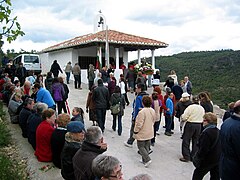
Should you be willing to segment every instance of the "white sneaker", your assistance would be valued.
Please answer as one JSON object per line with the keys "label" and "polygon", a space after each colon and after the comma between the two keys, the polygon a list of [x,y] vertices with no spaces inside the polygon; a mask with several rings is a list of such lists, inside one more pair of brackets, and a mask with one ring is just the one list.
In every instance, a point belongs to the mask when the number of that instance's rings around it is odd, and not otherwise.
{"label": "white sneaker", "polygon": [[144,164],[145,168],[146,168],[153,162],[150,160]]}
{"label": "white sneaker", "polygon": [[124,142],[124,145],[127,147],[132,148],[133,146],[133,145],[126,142]]}

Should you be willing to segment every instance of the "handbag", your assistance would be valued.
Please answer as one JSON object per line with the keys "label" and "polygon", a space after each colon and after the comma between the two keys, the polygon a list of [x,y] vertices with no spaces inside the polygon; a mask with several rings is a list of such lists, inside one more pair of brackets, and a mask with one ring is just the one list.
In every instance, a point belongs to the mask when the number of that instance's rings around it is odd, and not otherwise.
{"label": "handbag", "polygon": [[110,106],[111,114],[115,114],[114,115],[119,113],[120,111],[120,103],[116,104],[112,106]]}

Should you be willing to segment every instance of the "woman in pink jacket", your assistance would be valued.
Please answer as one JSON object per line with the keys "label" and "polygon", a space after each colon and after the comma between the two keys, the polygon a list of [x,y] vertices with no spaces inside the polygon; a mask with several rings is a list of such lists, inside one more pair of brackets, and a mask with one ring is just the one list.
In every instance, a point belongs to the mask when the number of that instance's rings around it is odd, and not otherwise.
{"label": "woman in pink jacket", "polygon": [[144,108],[140,111],[139,112],[136,118],[136,120],[134,130],[134,136],[133,136],[137,141],[137,145],[140,153],[142,157],[142,161],[145,167],[148,167],[151,163],[152,162],[150,157],[149,156],[149,152],[150,148],[151,140],[154,136],[154,131],[153,126],[155,122],[155,112],[153,108],[151,108],[152,102],[151,98],[148,96],[143,96],[142,101]]}

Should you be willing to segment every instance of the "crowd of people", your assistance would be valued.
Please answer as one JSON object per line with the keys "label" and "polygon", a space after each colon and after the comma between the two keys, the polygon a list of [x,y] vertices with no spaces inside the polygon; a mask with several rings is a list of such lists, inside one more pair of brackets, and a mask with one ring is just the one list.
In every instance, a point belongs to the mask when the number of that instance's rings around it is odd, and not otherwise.
{"label": "crowd of people", "polygon": [[[61,169],[61,173],[64,179],[123,179],[120,161],[115,157],[102,155],[107,149],[107,144],[104,140],[103,135],[105,128],[106,112],[110,109],[112,117],[112,130],[117,132],[120,137],[122,133],[122,119],[124,115],[124,110],[130,103],[127,92],[135,93],[135,97],[132,103],[132,115],[129,139],[123,144],[128,147],[132,147],[135,139],[142,159],[141,163],[148,168],[153,161],[148,154],[152,153],[151,146],[154,146],[162,117],[165,117],[165,135],[170,137],[174,132],[174,117],[178,118],[182,135],[182,156],[179,160],[183,162],[192,161],[196,168],[192,176],[193,180],[201,179],[209,172],[212,179],[229,179],[234,174],[238,177],[239,161],[239,143],[236,136],[239,132],[240,108],[240,101],[231,103],[224,116],[223,122],[220,131],[217,127],[217,117],[214,113],[210,93],[205,91],[195,96],[192,91],[192,84],[187,75],[178,83],[176,72],[172,70],[168,76],[164,85],[166,93],[163,97],[160,85],[160,72],[158,71],[153,76],[152,90],[151,94],[147,94],[147,77],[140,72],[134,73],[132,65],[117,81],[114,75],[114,69],[103,67],[95,77],[94,66],[90,63],[88,72],[89,90],[86,106],[86,111],[89,115],[89,119],[94,125],[86,129],[84,121],[84,112],[83,107],[74,107],[71,114],[67,103],[69,91],[70,76],[71,72],[74,77],[74,87],[81,90],[81,69],[77,62],[72,68],[71,61],[67,63],[65,70],[67,84],[64,83],[64,79],[59,76],[59,72],[63,72],[55,59],[45,79],[42,74],[35,76],[32,71],[25,75],[17,76],[17,69],[13,74],[9,69],[15,70],[11,63],[6,65],[5,69],[1,74],[0,85],[1,99],[7,104],[11,122],[19,125],[22,131],[22,136],[27,139],[35,151],[36,158],[42,162],[52,162],[57,167]],[[148,175],[138,175],[135,179],[145,178],[152,179]]]}

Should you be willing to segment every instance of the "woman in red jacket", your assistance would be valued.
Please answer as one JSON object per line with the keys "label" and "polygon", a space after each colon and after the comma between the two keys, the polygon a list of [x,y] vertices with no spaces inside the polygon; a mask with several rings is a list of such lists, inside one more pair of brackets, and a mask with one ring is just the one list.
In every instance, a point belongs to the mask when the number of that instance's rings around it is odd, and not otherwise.
{"label": "woman in red jacket", "polygon": [[54,125],[56,117],[55,112],[53,109],[48,109],[44,111],[43,110],[42,119],[45,119],[39,125],[36,132],[36,149],[35,154],[39,162],[51,162],[52,160],[51,140],[51,137],[54,130]]}

